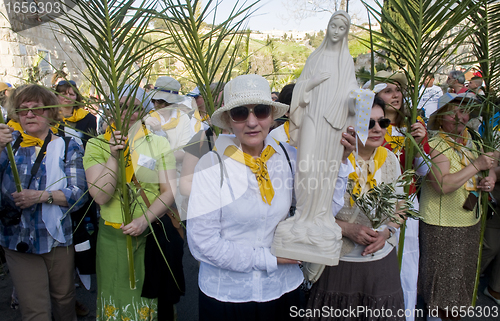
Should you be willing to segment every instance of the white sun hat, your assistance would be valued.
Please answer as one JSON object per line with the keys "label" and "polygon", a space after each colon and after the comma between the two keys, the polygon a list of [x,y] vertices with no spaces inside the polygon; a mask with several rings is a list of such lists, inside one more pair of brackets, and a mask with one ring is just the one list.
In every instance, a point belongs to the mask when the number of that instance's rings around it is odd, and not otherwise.
{"label": "white sun hat", "polygon": [[168,103],[178,103],[182,102],[185,98],[179,94],[181,88],[181,84],[173,78],[168,76],[161,76],[156,81],[153,93],[152,99],[157,100],[163,100]]}
{"label": "white sun hat", "polygon": [[273,101],[271,97],[271,92],[269,84],[267,80],[261,76],[254,74],[247,75],[241,75],[228,82],[224,87],[224,105],[215,111],[211,117],[211,121],[214,125],[224,129],[230,129],[229,117],[224,117],[225,112],[237,107],[241,106],[257,104],[265,104],[273,107],[272,119],[275,119],[281,117],[288,111],[289,107],[288,105]]}

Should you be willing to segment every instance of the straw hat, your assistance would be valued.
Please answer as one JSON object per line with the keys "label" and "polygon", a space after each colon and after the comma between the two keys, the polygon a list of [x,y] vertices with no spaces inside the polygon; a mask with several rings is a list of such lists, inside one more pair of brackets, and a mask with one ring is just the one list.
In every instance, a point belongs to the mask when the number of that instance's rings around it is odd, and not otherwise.
{"label": "straw hat", "polygon": [[253,74],[242,75],[235,78],[227,83],[224,88],[224,106],[216,110],[211,117],[211,121],[214,125],[224,129],[231,129],[228,117],[223,117],[224,113],[236,107],[255,104],[263,104],[273,106],[273,119],[281,117],[288,111],[289,107],[288,105],[273,101],[271,97],[271,92],[268,81],[261,76]]}
{"label": "straw hat", "polygon": [[179,103],[184,100],[184,96],[180,95],[179,93],[181,86],[179,82],[173,78],[168,76],[162,76],[157,79],[154,87],[152,99],[157,100],[162,100],[168,103]]}
{"label": "straw hat", "polygon": [[[407,85],[407,80],[403,72],[397,72],[393,73],[388,71],[381,70],[383,71],[378,71],[375,75],[375,85],[373,91],[376,94],[386,88],[388,83],[396,82],[399,83],[402,89],[406,89]],[[362,88],[367,89],[370,87],[371,81],[369,80],[364,84]]]}
{"label": "straw hat", "polygon": [[4,82],[0,82],[0,91],[3,91],[8,89],[11,87],[6,83]]}
{"label": "straw hat", "polygon": [[[443,115],[443,108],[447,106],[450,102],[455,102],[462,106],[462,105],[466,106],[468,105],[472,108],[476,104],[480,103],[475,94],[470,92],[457,94],[453,93],[447,93],[440,97],[438,101],[438,109],[429,116],[427,127],[430,130],[439,130],[440,125],[438,122],[438,116]],[[470,114],[473,119],[479,115],[474,114]]]}

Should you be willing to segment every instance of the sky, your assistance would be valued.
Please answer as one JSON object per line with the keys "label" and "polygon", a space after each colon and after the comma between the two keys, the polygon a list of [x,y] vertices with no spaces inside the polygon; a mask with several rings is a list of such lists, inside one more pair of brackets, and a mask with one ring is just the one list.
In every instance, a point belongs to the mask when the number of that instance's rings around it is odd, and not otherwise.
{"label": "sky", "polygon": [[[275,29],[288,31],[289,30],[307,31],[312,30],[318,31],[326,29],[331,13],[325,12],[316,14],[308,18],[298,20],[293,15],[293,9],[286,6],[291,1],[283,0],[261,0],[256,11],[249,20],[248,27],[252,30],[256,30],[263,31]],[[351,0],[349,3],[349,13],[357,15],[363,22],[366,21],[366,12],[360,0]],[[217,17],[223,18],[228,16],[236,1],[234,0],[220,0],[218,8]]]}

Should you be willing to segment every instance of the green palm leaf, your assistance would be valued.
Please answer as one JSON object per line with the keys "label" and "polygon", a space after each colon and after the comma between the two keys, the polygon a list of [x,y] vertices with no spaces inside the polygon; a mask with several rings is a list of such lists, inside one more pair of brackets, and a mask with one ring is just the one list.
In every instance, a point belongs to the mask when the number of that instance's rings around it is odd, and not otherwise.
{"label": "green palm leaf", "polygon": [[[64,35],[71,42],[87,68],[86,72],[80,71],[85,75],[101,97],[106,97],[100,102],[108,107],[107,112],[103,114],[103,119],[108,125],[115,124],[116,128],[126,135],[131,125],[130,120],[131,115],[135,112],[132,100],[129,105],[121,106],[120,101],[120,94],[128,84],[132,87],[128,97],[134,97],[141,81],[149,71],[154,61],[153,56],[154,51],[148,46],[144,46],[143,39],[150,31],[148,27],[151,20],[154,3],[145,1],[137,3],[132,0],[90,0],[88,1],[77,1],[73,10],[69,10],[59,19],[55,21],[54,33],[57,39]],[[126,158],[122,149],[119,158],[119,173],[121,184],[118,188],[122,199],[122,209],[124,224],[130,223],[132,219],[129,190],[125,174]],[[135,289],[135,271],[131,236],[127,235],[127,245],[129,268],[129,279],[131,289]],[[142,108],[139,117],[144,116],[145,112]]]}
{"label": "green palm leaf", "polygon": [[[371,5],[362,1],[369,12],[382,27],[380,32],[371,31],[377,40],[375,46],[381,56],[397,69],[402,70],[407,78],[408,87],[405,102],[409,114],[406,118],[406,127],[410,128],[411,124],[416,123],[418,112],[417,107],[421,97],[419,93],[420,85],[428,72],[438,70],[452,59],[455,51],[474,31],[462,23],[477,9],[479,4],[471,0],[458,2],[454,1],[410,0],[403,1],[395,0],[385,0],[385,6],[380,0],[375,0],[375,5]],[[425,155],[418,144],[413,139],[407,139],[405,149],[405,169],[412,169],[414,156],[418,154]],[[398,257],[401,266],[405,232],[405,222],[401,228]],[[374,44],[365,40],[365,45],[369,47]],[[409,192],[409,185],[404,191]],[[398,23],[401,19],[405,24]]]}
{"label": "green palm leaf", "polygon": [[[205,102],[207,111],[210,115],[214,112],[216,105],[215,99],[217,94],[222,91],[222,84],[228,81],[231,77],[231,72],[235,65],[238,51],[243,48],[242,43],[243,38],[246,33],[244,29],[246,20],[250,15],[256,2],[248,4],[236,1],[228,17],[219,24],[215,23],[219,1],[208,0],[203,10],[196,11],[200,6],[200,0],[191,1],[169,0],[163,0],[159,2],[163,9],[155,18],[163,20],[166,27],[165,31],[157,30],[167,39],[166,43],[159,44],[157,49],[172,55],[184,63],[197,86]],[[219,82],[220,86],[216,89],[215,94],[208,90],[211,83]],[[211,14],[213,16],[211,25],[205,24]],[[210,10],[213,5],[214,9]]]}

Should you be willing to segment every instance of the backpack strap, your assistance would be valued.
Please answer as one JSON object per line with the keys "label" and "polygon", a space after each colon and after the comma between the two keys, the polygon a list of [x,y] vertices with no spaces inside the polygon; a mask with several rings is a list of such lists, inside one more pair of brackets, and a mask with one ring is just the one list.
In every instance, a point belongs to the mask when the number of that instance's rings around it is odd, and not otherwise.
{"label": "backpack strap", "polygon": [[[293,178],[294,174],[290,159],[285,147],[284,146],[281,142],[278,142],[280,146],[283,150],[288,162],[292,175]],[[296,206],[292,204],[289,210],[289,216],[294,216],[296,210]]]}
{"label": "backpack strap", "polygon": [[290,159],[285,147],[284,146],[281,142],[278,142],[280,147],[282,148],[284,152],[288,162],[290,169],[292,173],[292,177],[294,173],[293,170]]}
{"label": "backpack strap", "polygon": [[61,137],[64,139],[65,143],[65,149],[64,158],[63,160],[65,164],[67,159],[67,154],[69,145],[71,138],[72,137],[63,136],[65,137]]}
{"label": "backpack strap", "polygon": [[222,160],[218,152],[214,150],[211,151],[214,153],[215,153],[219,161],[220,167],[221,177],[220,184],[220,188],[222,188],[223,182],[223,174],[227,174],[223,165]]}
{"label": "backpack strap", "polygon": [[21,134],[17,137],[17,138],[13,145],[12,146],[12,150],[14,155],[15,155],[20,146],[20,145],[23,140],[23,138]]}

